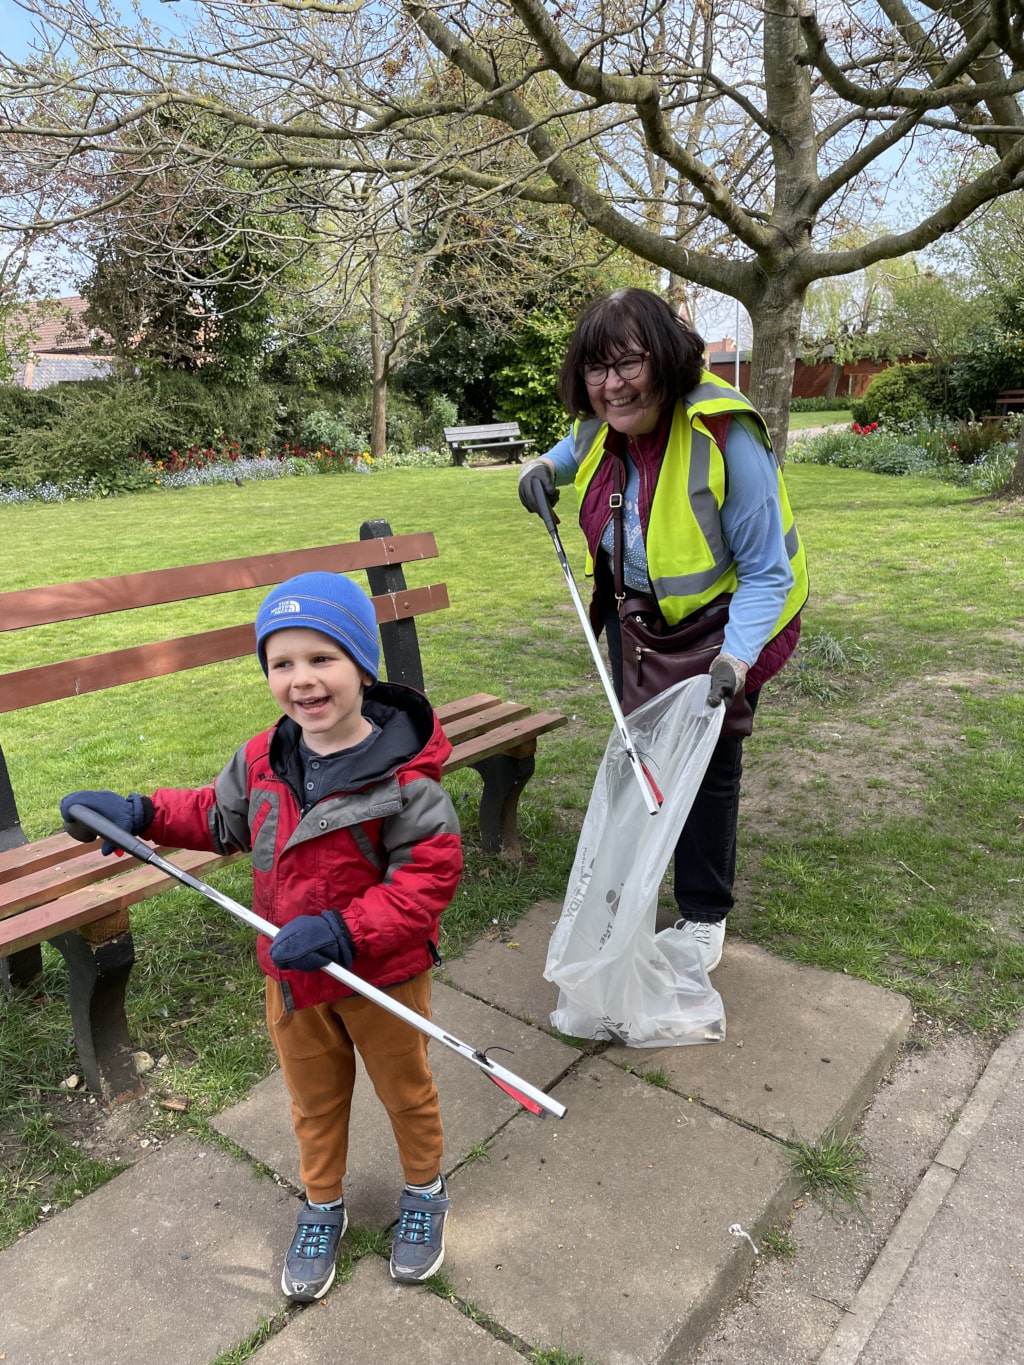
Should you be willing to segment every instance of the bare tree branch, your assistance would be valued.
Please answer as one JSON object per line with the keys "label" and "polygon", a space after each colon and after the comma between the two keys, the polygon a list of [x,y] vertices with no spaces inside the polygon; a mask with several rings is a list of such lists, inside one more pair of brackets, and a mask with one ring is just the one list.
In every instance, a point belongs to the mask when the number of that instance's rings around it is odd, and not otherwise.
{"label": "bare tree branch", "polygon": [[[334,260],[349,259],[367,227],[359,189],[372,179],[452,228],[446,250],[457,250],[460,225],[501,212],[566,209],[594,234],[694,288],[719,290],[742,300],[754,322],[753,394],[782,438],[804,294],[810,284],[924,248],[984,206],[1024,186],[1024,20],[1017,0],[836,0],[817,11],[802,0],[711,0],[698,7],[651,0],[382,0],[369,7],[310,0],[206,0],[187,43],[146,25],[124,28],[100,0],[22,0],[39,21],[39,37],[26,60],[0,59],[0,134],[15,148],[28,180],[58,177],[77,163],[92,167],[96,194],[86,213],[99,217],[123,204],[123,175],[152,186],[173,168],[194,195],[227,177],[232,202],[248,201],[251,230],[258,233],[259,206],[293,202],[328,226]],[[984,149],[981,166],[963,157],[963,174],[939,206],[919,209],[906,197],[897,231],[879,213],[890,179],[910,163],[967,143]],[[1,226],[11,231],[80,221],[77,209],[31,215],[0,201]],[[197,119],[223,127],[222,137],[200,143],[190,130]],[[841,233],[851,221],[867,229],[854,245]]]}

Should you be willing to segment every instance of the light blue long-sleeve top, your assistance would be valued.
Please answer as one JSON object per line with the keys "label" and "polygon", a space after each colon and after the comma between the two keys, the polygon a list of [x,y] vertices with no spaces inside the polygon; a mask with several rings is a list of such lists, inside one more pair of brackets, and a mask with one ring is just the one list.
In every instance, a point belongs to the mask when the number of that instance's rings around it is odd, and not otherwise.
{"label": "light blue long-sleeve top", "polygon": [[[784,537],[775,458],[763,440],[754,421],[741,414],[732,415],[723,452],[727,473],[727,492],[720,511],[723,534],[734,556],[738,580],[725,632],[724,650],[751,666],[773,632],[794,581]],[[627,479],[624,494],[624,530],[623,569],[626,586],[650,596],[647,560],[638,511],[639,471],[627,455]],[[578,468],[572,431],[544,455],[554,466],[556,485],[574,483]],[[610,557],[613,553],[612,526],[610,522],[602,539],[602,548]]]}

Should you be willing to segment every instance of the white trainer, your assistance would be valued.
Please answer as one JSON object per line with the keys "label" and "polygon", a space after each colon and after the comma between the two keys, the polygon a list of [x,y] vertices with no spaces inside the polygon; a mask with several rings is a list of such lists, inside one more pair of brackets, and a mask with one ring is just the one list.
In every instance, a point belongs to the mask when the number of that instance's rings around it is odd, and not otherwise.
{"label": "white trainer", "polygon": [[706,971],[710,973],[719,965],[722,955],[725,932],[725,920],[709,923],[680,919],[675,926],[686,934],[686,941],[696,946]]}

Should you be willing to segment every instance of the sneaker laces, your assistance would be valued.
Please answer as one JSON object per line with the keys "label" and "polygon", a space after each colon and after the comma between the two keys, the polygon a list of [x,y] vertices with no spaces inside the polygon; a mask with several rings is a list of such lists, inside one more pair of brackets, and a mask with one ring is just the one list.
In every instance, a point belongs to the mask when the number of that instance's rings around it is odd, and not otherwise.
{"label": "sneaker laces", "polygon": [[682,918],[675,922],[673,927],[678,930],[688,930],[692,937],[700,944],[705,947],[709,947],[711,942],[711,930],[714,926],[710,923],[702,921],[692,921]]}
{"label": "sneaker laces", "polygon": [[305,1258],[314,1259],[328,1254],[332,1236],[335,1230],[331,1225],[323,1224],[303,1224],[299,1232],[292,1250],[292,1254]]}
{"label": "sneaker laces", "polygon": [[[397,1235],[398,1240],[411,1243],[426,1242],[430,1241],[433,1214],[432,1210],[402,1210]],[[421,1198],[428,1199],[433,1196],[425,1195]]]}

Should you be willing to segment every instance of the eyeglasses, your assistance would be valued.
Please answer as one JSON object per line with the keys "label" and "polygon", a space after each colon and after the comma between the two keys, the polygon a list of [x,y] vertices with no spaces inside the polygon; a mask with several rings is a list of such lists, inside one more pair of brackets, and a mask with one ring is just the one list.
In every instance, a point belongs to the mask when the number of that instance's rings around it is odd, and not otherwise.
{"label": "eyeglasses", "polygon": [[605,383],[611,369],[622,379],[628,381],[637,378],[642,370],[649,353],[635,353],[621,356],[609,363],[597,363],[584,365],[581,372],[585,383],[588,387],[598,387]]}

